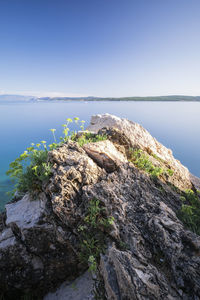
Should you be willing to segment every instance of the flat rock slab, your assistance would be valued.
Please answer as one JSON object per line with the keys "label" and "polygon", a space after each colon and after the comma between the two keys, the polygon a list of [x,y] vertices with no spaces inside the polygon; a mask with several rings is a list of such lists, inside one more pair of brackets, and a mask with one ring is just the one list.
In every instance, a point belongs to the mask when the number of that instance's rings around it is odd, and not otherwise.
{"label": "flat rock slab", "polygon": [[54,293],[49,293],[45,296],[43,300],[90,300],[94,300],[95,299],[92,290],[93,292],[93,280],[91,275],[89,272],[85,272],[85,273],[69,284],[68,282],[64,282]]}
{"label": "flat rock slab", "polygon": [[8,226],[12,223],[14,223],[19,227],[22,229],[34,227],[36,225],[43,214],[44,213],[47,200],[45,196],[41,197],[38,199],[34,201],[30,198],[28,194],[26,194],[22,199],[14,203],[7,204],[6,207],[6,215],[7,213],[6,225]]}
{"label": "flat rock slab", "polygon": [[108,140],[104,141],[102,141],[94,143],[86,144],[82,147],[86,152],[99,166],[104,168],[107,172],[111,172],[115,171],[120,164],[123,163],[127,162],[127,160],[123,155],[123,154],[118,151],[113,144],[113,143]]}

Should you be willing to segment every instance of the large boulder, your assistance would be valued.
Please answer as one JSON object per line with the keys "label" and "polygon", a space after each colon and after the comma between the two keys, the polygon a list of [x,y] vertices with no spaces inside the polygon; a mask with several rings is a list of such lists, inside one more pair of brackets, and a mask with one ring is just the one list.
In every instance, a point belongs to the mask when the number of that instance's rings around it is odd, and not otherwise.
{"label": "large boulder", "polygon": [[[111,216],[115,219],[109,229],[100,228],[105,237],[105,244],[97,261],[97,273],[94,278],[100,282],[104,295],[108,300],[159,299],[200,299],[200,237],[185,228],[181,221],[177,217],[182,205],[180,198],[182,191],[189,188],[195,189],[199,187],[200,180],[194,176],[174,158],[171,151],[159,143],[144,129],[138,124],[106,114],[93,117],[89,129],[100,134],[107,134],[107,140],[86,144],[81,148],[77,142],[70,141],[57,149],[49,152],[48,160],[52,165],[52,176],[36,199],[32,199],[28,193],[21,199],[12,202],[6,205],[6,212],[0,216],[0,290],[5,299],[19,299],[25,293],[31,293],[37,300],[51,290],[44,300],[61,295],[67,295],[72,300],[81,299],[81,289],[85,290],[83,299],[87,299],[87,290],[91,297],[91,278],[84,275],[74,283],[79,286],[79,291],[73,293],[70,289],[71,281],[84,272],[88,266],[80,260],[80,227],[86,219],[89,205],[93,199],[98,199],[105,217]],[[154,179],[146,173],[135,167],[133,163],[129,161],[129,154],[130,148],[141,148],[155,165],[169,168],[173,170],[173,175],[169,178],[165,176]],[[62,285],[56,293],[54,289],[67,280],[68,285]],[[88,287],[84,282],[88,278]]]}

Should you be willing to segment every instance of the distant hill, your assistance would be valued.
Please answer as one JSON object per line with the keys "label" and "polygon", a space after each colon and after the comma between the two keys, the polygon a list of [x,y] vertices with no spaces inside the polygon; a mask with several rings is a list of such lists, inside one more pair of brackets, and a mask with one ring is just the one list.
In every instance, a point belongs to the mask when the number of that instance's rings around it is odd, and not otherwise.
{"label": "distant hill", "polygon": [[122,97],[118,98],[112,97],[91,97],[93,96],[87,97],[44,97],[38,98],[38,100],[43,101],[192,101],[190,102],[196,101],[200,101],[200,96],[191,96],[173,95],[171,96],[161,96],[141,97]]}
{"label": "distant hill", "polygon": [[175,101],[179,101],[196,102],[200,101],[200,96],[191,96],[179,95],[163,96],[159,96],[137,97],[118,97],[120,98],[114,97],[95,97],[91,96],[85,97],[36,97],[32,96],[16,95],[10,95],[4,94],[6,95],[0,95],[0,102],[12,103],[15,102],[30,102],[35,101],[33,102],[46,101]]}
{"label": "distant hill", "polygon": [[59,101],[57,100],[66,101],[70,101],[74,100],[79,101],[93,101],[106,99],[108,98],[103,98],[97,97],[90,96],[86,97],[42,97],[38,98],[38,100],[45,101]]}

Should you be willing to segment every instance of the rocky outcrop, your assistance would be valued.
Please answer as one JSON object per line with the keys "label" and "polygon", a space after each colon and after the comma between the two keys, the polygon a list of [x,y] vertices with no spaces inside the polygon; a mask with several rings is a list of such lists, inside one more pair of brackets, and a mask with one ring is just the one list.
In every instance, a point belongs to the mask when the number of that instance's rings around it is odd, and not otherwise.
{"label": "rocky outcrop", "polygon": [[[78,280],[79,292],[71,293],[69,288],[65,289],[61,285],[61,290],[56,293],[52,291],[66,279],[70,287],[69,282],[84,272],[87,266],[80,258],[80,227],[86,219],[89,205],[93,199],[97,199],[103,209],[104,218],[111,216],[115,219],[109,229],[99,228],[106,235],[105,246],[97,260],[98,267],[97,278],[105,290],[105,296],[108,300],[157,299],[200,299],[200,237],[185,228],[177,216],[182,204],[180,197],[181,190],[191,188],[195,189],[200,186],[200,180],[194,176],[172,156],[172,152],[159,143],[144,129],[139,125],[129,121],[108,115],[99,115],[92,118],[89,129],[96,132],[107,134],[108,140],[87,144],[81,147],[75,142],[70,141],[59,148],[50,152],[48,159],[52,166],[52,176],[49,182],[43,186],[43,191],[34,201],[28,193],[21,199],[6,205],[6,212],[0,216],[0,290],[6,299],[19,299],[24,292],[29,292],[38,299],[51,290],[53,294],[48,294],[45,299],[60,299],[55,295],[68,295],[66,299],[76,300],[80,298],[81,285],[85,278]],[[173,171],[173,175],[169,177],[160,177],[154,180],[146,173],[135,167],[133,163],[129,161],[129,147],[142,149],[155,165],[170,167]],[[90,280],[88,293],[91,292]]]}
{"label": "rocky outcrop", "polygon": [[120,133],[126,137],[126,144],[134,148],[138,147],[139,148],[151,154],[152,153],[156,155],[160,158],[166,162],[170,164],[170,165],[176,172],[176,177],[180,177],[180,179],[186,182],[183,184],[188,184],[188,186],[194,185],[198,189],[200,189],[200,180],[190,173],[187,168],[182,165],[178,160],[173,157],[172,151],[164,146],[151,136],[149,132],[140,125],[126,119],[121,119],[118,117],[108,114],[98,115],[92,116],[90,125],[87,129],[92,132],[96,133],[103,128],[113,128],[118,129]]}

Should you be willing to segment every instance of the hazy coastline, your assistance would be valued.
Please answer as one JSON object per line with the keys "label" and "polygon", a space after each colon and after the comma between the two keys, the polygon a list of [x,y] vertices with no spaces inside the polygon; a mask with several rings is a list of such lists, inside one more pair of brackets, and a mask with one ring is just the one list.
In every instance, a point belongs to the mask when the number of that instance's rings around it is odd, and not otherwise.
{"label": "hazy coastline", "polygon": [[148,102],[152,101],[159,102],[200,102],[200,96],[193,96],[179,95],[161,96],[157,96],[137,97],[138,96],[130,97],[97,97],[93,96],[83,97],[37,97],[33,96],[15,95],[0,95],[0,103],[4,102],[8,103],[19,102],[30,102],[51,101],[90,101],[88,102],[95,101],[99,102],[102,101],[132,101],[139,102],[144,101]]}

